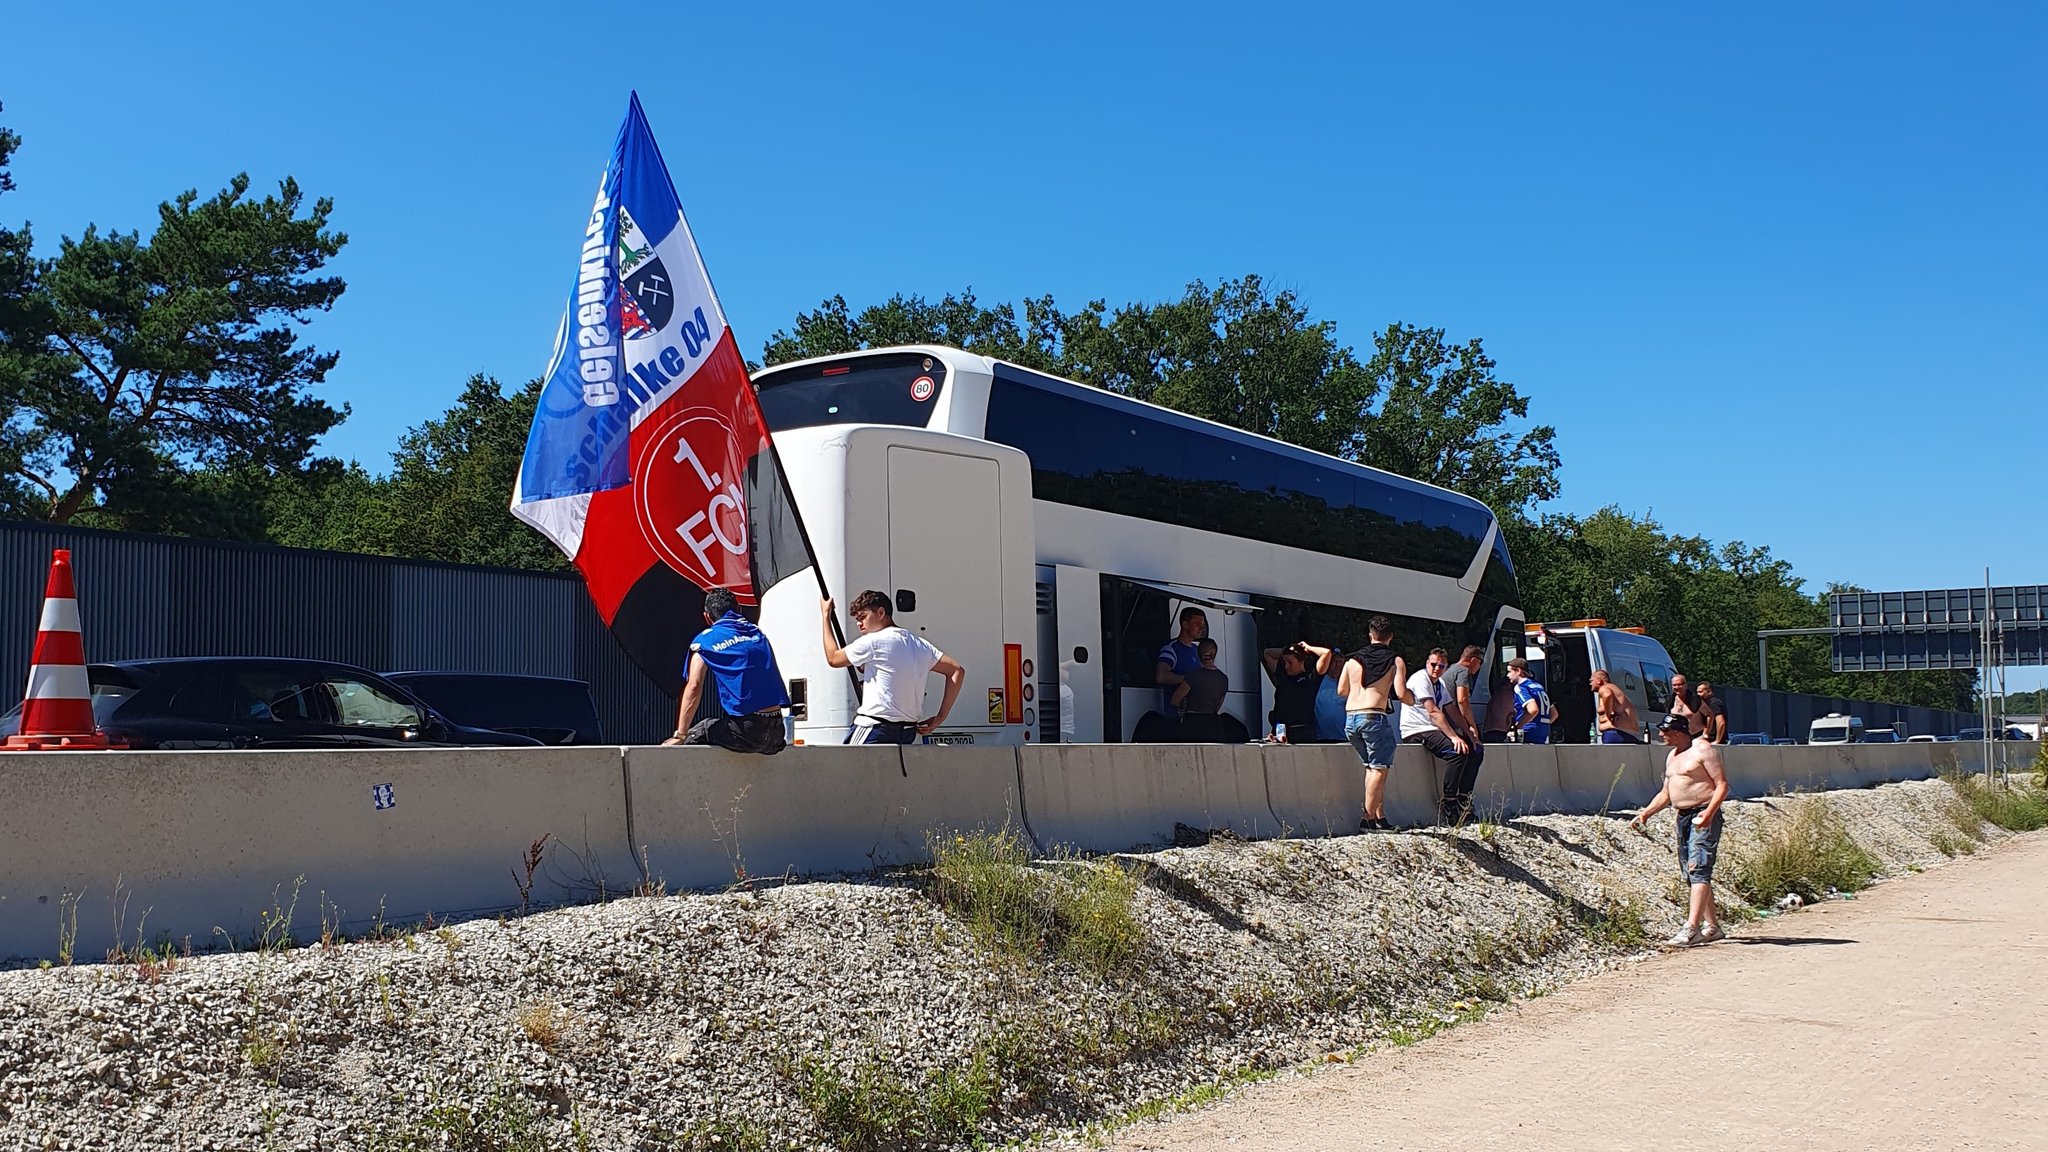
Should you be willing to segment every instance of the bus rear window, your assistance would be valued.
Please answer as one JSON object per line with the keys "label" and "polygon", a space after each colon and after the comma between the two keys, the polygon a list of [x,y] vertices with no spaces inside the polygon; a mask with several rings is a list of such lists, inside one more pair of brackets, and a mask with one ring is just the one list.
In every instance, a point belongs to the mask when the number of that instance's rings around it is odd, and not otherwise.
{"label": "bus rear window", "polygon": [[856,358],[766,373],[757,382],[759,404],[772,433],[802,427],[842,424],[879,424],[928,427],[946,381],[946,366],[932,357],[913,352]]}

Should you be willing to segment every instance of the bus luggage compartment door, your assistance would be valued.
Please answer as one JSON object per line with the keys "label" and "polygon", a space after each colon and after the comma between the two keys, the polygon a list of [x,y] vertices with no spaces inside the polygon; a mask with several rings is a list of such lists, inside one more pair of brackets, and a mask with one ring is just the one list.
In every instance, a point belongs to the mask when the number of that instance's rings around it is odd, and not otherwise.
{"label": "bus luggage compartment door", "polygon": [[[993,460],[896,445],[888,448],[889,588],[884,590],[896,607],[895,622],[923,637],[967,667],[967,680],[945,727],[949,731],[1001,728],[1003,703],[989,693],[1004,688],[1002,508],[998,464]],[[935,674],[928,679],[925,712],[934,715],[942,698],[944,680]]]}

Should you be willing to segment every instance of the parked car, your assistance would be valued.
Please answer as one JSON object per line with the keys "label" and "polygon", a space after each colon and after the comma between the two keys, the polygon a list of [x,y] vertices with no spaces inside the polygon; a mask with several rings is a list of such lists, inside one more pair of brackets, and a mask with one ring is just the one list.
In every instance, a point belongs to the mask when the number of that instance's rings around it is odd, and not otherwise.
{"label": "parked car", "polygon": [[1830,712],[1827,716],[1813,720],[1810,727],[1809,744],[1848,743],[1860,742],[1865,739],[1866,732],[1861,718]]}
{"label": "parked car", "polygon": [[1861,738],[1862,742],[1869,743],[1894,743],[1903,742],[1897,732],[1892,728],[1866,729]]}
{"label": "parked car", "polygon": [[[265,657],[200,657],[116,662],[88,665],[95,718],[107,735],[137,749],[292,749],[344,747],[535,746],[536,739],[453,724],[406,690],[367,670],[332,662]],[[20,705],[0,719],[0,736],[19,731]]]}
{"label": "parked car", "polygon": [[592,745],[605,743],[594,701],[588,683],[573,679],[530,675],[451,672],[408,671],[387,673],[386,678],[413,693],[443,716],[459,724],[529,737],[547,745]]}
{"label": "parked car", "polygon": [[1798,746],[1800,742],[1795,739],[1790,737],[1779,737],[1771,739],[1771,744],[1775,746]]}
{"label": "parked car", "polygon": [[1767,745],[1771,742],[1767,733],[1735,733],[1727,736],[1726,743],[1730,745]]}
{"label": "parked car", "polygon": [[1921,743],[1925,743],[1938,742],[1938,737],[1934,735],[1922,733],[1912,735],[1907,738],[1906,742]]}

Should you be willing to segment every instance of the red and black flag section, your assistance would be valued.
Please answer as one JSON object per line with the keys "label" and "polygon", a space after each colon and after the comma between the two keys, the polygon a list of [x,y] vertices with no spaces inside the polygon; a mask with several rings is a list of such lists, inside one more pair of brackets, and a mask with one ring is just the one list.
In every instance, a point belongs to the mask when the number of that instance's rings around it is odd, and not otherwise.
{"label": "red and black flag section", "polygon": [[742,359],[635,95],[586,220],[571,289],[511,502],[512,512],[551,538],[581,570],[596,607],[626,652],[665,692],[680,694],[687,643],[700,628],[704,592],[725,587],[747,606],[781,579],[813,564]]}

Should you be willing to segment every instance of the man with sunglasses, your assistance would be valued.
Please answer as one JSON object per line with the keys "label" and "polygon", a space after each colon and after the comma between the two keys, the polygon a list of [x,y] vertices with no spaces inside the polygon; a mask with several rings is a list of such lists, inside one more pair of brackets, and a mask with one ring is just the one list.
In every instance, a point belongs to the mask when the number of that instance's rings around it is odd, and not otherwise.
{"label": "man with sunglasses", "polygon": [[1471,763],[1471,746],[1451,718],[1449,692],[1442,680],[1450,662],[1446,651],[1440,648],[1430,651],[1424,669],[1413,674],[1406,685],[1414,703],[1403,702],[1400,719],[1401,743],[1419,745],[1444,762],[1444,782],[1439,814],[1447,824],[1457,825],[1469,815],[1469,795],[1476,770]]}

